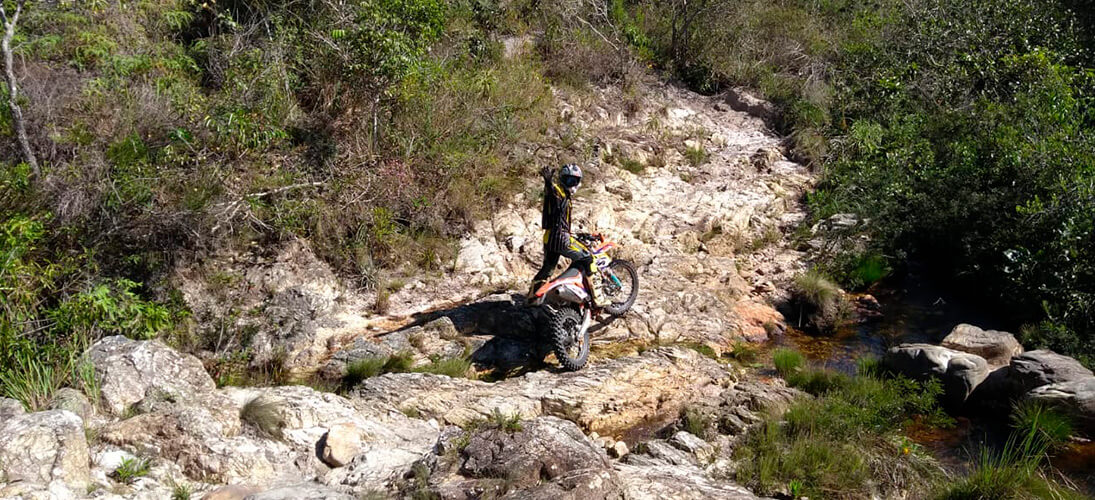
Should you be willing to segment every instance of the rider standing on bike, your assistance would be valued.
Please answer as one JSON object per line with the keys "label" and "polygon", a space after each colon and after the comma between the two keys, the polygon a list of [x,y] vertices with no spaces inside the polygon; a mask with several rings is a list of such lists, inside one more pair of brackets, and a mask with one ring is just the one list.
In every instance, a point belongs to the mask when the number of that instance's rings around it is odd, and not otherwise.
{"label": "rider standing on bike", "polygon": [[541,172],[545,183],[542,213],[542,226],[545,232],[544,239],[544,258],[542,266],[534,278],[529,294],[530,298],[549,279],[552,272],[558,263],[560,256],[564,256],[571,260],[571,266],[576,268],[586,276],[590,285],[593,302],[596,307],[604,307],[601,279],[601,275],[595,267],[591,251],[575,237],[571,230],[571,200],[581,183],[583,173],[577,164],[566,164],[557,173],[549,166],[544,166]]}

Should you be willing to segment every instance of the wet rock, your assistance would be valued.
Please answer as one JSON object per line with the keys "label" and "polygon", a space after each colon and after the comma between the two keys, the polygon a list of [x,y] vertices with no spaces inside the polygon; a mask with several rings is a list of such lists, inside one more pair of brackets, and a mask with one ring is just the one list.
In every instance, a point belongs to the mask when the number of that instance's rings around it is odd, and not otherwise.
{"label": "wet rock", "polygon": [[189,399],[199,393],[211,391],[216,388],[213,380],[206,372],[197,358],[182,354],[157,341],[135,341],[122,336],[114,336],[102,339],[92,345],[87,354],[95,368],[95,373],[100,385],[100,395],[103,406],[115,415],[122,415],[131,406],[150,396],[158,394],[181,400]]}
{"label": "wet rock", "polygon": [[637,500],[661,500],[665,499],[696,500],[714,499],[727,500],[756,500],[760,498],[742,487],[730,482],[713,480],[706,475],[703,470],[693,465],[647,465],[617,464],[615,469],[621,480],[628,499]]}
{"label": "wet rock", "polygon": [[993,330],[985,330],[969,324],[959,324],[943,340],[941,345],[948,348],[977,355],[986,359],[990,365],[997,366],[1007,365],[1014,356],[1022,354],[1023,348],[1011,333]]}
{"label": "wet rock", "polygon": [[1026,396],[1030,399],[1043,402],[1058,408],[1070,416],[1077,425],[1077,431],[1089,437],[1095,437],[1095,377],[1089,377],[1070,381],[1045,385],[1035,388]]}
{"label": "wet rock", "polygon": [[1060,383],[1089,378],[1093,376],[1093,372],[1074,359],[1046,350],[1036,350],[1027,352],[1012,358],[1010,365],[1010,376],[1020,384],[1024,390],[1028,390],[1045,385]]}
{"label": "wet rock", "polygon": [[348,494],[333,490],[323,485],[311,482],[286,486],[248,495],[245,500],[353,500],[357,497]]}
{"label": "wet rock", "polygon": [[924,379],[930,377],[935,377],[942,381],[946,402],[954,408],[964,404],[976,387],[988,377],[990,370],[987,361],[979,356],[929,344],[902,344],[888,350],[882,361],[885,365],[896,372],[914,379]]}
{"label": "wet rock", "polygon": [[679,431],[673,435],[669,441],[670,444],[683,451],[690,453],[701,463],[708,463],[713,457],[715,452],[714,447],[699,437],[685,431]]}
{"label": "wet rock", "polygon": [[0,476],[8,482],[21,482],[47,484],[56,480],[73,489],[81,490],[89,483],[90,465],[89,450],[81,418],[71,412],[62,409],[12,416],[0,422]]}
{"label": "wet rock", "polygon": [[94,411],[94,407],[88,399],[82,392],[75,389],[66,387],[58,390],[55,394],[51,403],[51,409],[60,410],[67,410],[77,415],[82,419],[87,419]]}

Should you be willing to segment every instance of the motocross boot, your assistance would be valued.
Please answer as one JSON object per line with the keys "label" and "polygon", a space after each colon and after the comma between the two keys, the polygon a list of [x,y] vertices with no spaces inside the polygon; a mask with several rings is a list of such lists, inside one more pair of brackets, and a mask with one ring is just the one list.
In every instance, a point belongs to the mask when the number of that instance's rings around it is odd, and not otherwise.
{"label": "motocross boot", "polygon": [[588,278],[593,305],[597,308],[603,308],[608,305],[608,304],[604,295],[602,273],[598,271],[589,273]]}

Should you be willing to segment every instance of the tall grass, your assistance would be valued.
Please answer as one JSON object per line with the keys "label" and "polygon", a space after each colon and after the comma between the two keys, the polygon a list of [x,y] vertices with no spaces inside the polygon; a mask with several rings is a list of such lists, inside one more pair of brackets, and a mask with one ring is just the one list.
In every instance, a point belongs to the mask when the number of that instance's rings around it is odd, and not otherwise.
{"label": "tall grass", "polygon": [[939,496],[939,500],[1033,499],[1059,500],[1087,498],[1080,493],[1058,483],[1046,476],[1041,465],[1052,445],[1051,439],[1039,429],[1036,424],[1026,429],[1018,429],[1008,440],[1000,451],[983,449],[973,470],[969,475],[946,488]]}
{"label": "tall grass", "polygon": [[790,349],[780,349],[773,357],[779,371],[789,384],[815,396],[796,401],[782,417],[774,415],[766,417],[761,426],[750,431],[733,455],[739,464],[734,479],[760,494],[775,494],[794,482],[802,495],[812,498],[861,498],[877,493],[930,490],[941,474],[913,447],[905,446],[901,431],[905,422],[916,415],[927,421],[947,425],[951,421],[942,411],[936,399],[943,392],[939,384],[923,384],[902,378],[888,379],[873,375],[850,376],[832,371],[809,368],[800,354]]}

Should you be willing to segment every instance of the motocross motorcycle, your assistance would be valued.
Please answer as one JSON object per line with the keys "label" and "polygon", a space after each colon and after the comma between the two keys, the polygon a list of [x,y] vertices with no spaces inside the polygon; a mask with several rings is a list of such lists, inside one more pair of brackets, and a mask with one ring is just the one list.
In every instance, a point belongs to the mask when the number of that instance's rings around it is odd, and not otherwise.
{"label": "motocross motorcycle", "polygon": [[564,368],[572,371],[581,369],[587,361],[590,347],[590,335],[589,328],[594,315],[601,312],[614,316],[621,316],[630,309],[636,300],[638,292],[638,280],[635,265],[625,260],[613,259],[608,252],[618,245],[599,234],[580,234],[574,237],[590,248],[597,272],[602,274],[602,294],[608,304],[602,309],[596,308],[592,301],[589,280],[577,269],[572,267],[538,289],[531,303],[540,311],[555,356]]}

